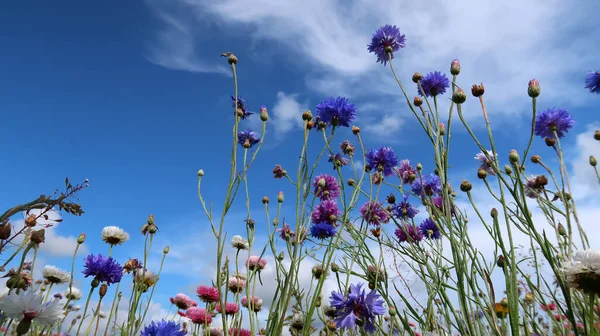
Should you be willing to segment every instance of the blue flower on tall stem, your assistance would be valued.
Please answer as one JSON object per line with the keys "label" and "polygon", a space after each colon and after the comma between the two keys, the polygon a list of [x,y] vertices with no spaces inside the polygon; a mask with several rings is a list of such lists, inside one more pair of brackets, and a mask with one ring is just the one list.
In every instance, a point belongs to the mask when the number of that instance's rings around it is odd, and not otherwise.
{"label": "blue flower on tall stem", "polygon": [[324,239],[334,237],[336,233],[336,229],[333,225],[326,223],[315,223],[317,224],[312,224],[310,227],[310,233],[312,237],[319,239]]}
{"label": "blue flower on tall stem", "polygon": [[[237,109],[236,114],[239,110],[241,113],[240,118],[243,120],[247,119],[250,115],[254,114],[254,112],[251,112],[247,110],[246,102],[245,101],[242,97],[238,96],[237,99]],[[232,102],[232,106],[236,108],[236,100],[235,96],[231,95]]]}
{"label": "blue flower on tall stem", "polygon": [[411,189],[415,195],[422,197],[425,196],[432,196],[442,191],[441,182],[439,177],[431,173],[430,175],[419,177],[415,180],[411,186]]}
{"label": "blue flower on tall stem", "polygon": [[243,146],[243,147],[248,149],[252,147],[260,142],[260,139],[257,133],[254,132],[249,129],[247,129],[247,130],[239,132],[238,135],[238,143]]}
{"label": "blue flower on tall stem", "polygon": [[348,159],[344,158],[340,153],[336,153],[338,154],[332,155],[330,153],[329,157],[328,162],[333,163],[333,168],[335,171],[338,167],[342,167],[345,166],[349,163]]}
{"label": "blue flower on tall stem", "polygon": [[395,172],[394,168],[398,163],[397,157],[391,147],[381,147],[378,149],[372,149],[366,154],[367,168],[370,170],[375,169],[381,172],[386,176],[392,176]]}
{"label": "blue flower on tall stem", "polygon": [[388,61],[390,61],[390,53],[393,60],[393,53],[396,52],[405,46],[406,39],[405,35],[401,34],[399,29],[397,26],[385,25],[378,29],[372,37],[371,43],[368,46],[368,51],[377,55],[377,62],[381,63],[385,66]]}
{"label": "blue flower on tall stem", "polygon": [[408,195],[404,195],[402,201],[397,204],[393,205],[392,209],[392,213],[396,218],[401,219],[411,219],[415,217],[418,213],[418,209],[408,202]]}
{"label": "blue flower on tall stem", "polygon": [[330,306],[335,309],[336,313],[335,323],[339,328],[353,329],[358,325],[364,327],[365,332],[373,333],[377,330],[374,324],[375,316],[385,314],[384,302],[379,294],[375,290],[371,290],[368,294],[362,287],[362,283],[350,285],[349,291],[346,296],[342,292],[332,291],[330,298]]}
{"label": "blue flower on tall stem", "polygon": [[439,239],[441,236],[439,229],[433,220],[429,218],[428,218],[423,221],[419,227],[420,230],[423,236],[428,239]]}
{"label": "blue flower on tall stem", "polygon": [[334,98],[332,97],[324,100],[316,106],[317,118],[316,120],[335,126],[339,126],[350,127],[350,123],[352,123],[356,116],[356,112],[355,105],[350,103],[348,98],[340,97]]}
{"label": "blue flower on tall stem", "polygon": [[559,108],[551,108],[542,112],[536,117],[535,134],[544,138],[555,139],[554,131],[560,139],[573,127],[575,122],[567,110]]}
{"label": "blue flower on tall stem", "polygon": [[123,268],[116,260],[111,257],[106,257],[100,254],[96,256],[93,254],[89,254],[84,261],[84,269],[82,273],[87,277],[92,276],[100,282],[106,282],[108,285],[120,282],[123,274]]}
{"label": "blue flower on tall stem", "polygon": [[586,77],[585,84],[585,88],[589,89],[592,93],[600,94],[600,72],[596,71],[591,71]]}
{"label": "blue flower on tall stem", "polygon": [[[444,94],[449,87],[450,86],[450,82],[446,75],[438,71],[434,71],[429,73],[422,78],[421,82],[421,86],[426,96],[431,97]],[[418,87],[418,95],[423,96],[421,91]]]}
{"label": "blue flower on tall stem", "polygon": [[182,329],[180,325],[173,321],[167,321],[163,319],[158,322],[153,321],[148,325],[141,331],[141,336],[183,336],[187,333]]}

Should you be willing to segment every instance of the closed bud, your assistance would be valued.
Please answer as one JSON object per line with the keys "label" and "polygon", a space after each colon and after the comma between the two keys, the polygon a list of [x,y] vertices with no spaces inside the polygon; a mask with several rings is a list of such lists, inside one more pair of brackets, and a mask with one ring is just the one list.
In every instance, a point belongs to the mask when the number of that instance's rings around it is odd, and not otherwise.
{"label": "closed bud", "polygon": [[556,139],[554,138],[550,138],[546,137],[545,140],[545,144],[549,147],[553,147],[555,145],[556,141]]}
{"label": "closed bud", "polygon": [[491,212],[490,213],[492,218],[497,218],[498,214],[498,210],[496,208],[492,208]]}
{"label": "closed bud", "polygon": [[308,130],[312,130],[310,129],[314,128],[314,123],[311,119],[311,121],[309,121],[306,123],[306,127]]}
{"label": "closed bud", "polygon": [[445,129],[445,125],[443,123],[439,123],[439,133],[441,136],[445,135],[446,131]]}
{"label": "closed bud", "polygon": [[589,158],[589,162],[591,166],[596,167],[597,163],[597,162],[594,156],[590,156]]}
{"label": "closed bud", "polygon": [[537,155],[532,155],[531,158],[531,162],[537,164],[541,162],[541,156]]}
{"label": "closed bud", "polygon": [[352,132],[354,135],[358,135],[360,132],[360,128],[356,126],[352,126]]}
{"label": "closed bud", "polygon": [[559,223],[557,228],[558,234],[562,236],[566,236],[567,234],[565,227],[560,223]]}
{"label": "closed bud", "polygon": [[163,254],[165,254],[165,255],[169,253],[170,249],[169,246],[165,246],[163,250]]}
{"label": "closed bud", "polygon": [[347,180],[347,184],[350,186],[354,186],[355,184],[355,180],[350,178]]}
{"label": "closed bud", "polygon": [[451,62],[450,73],[455,76],[459,74],[461,69],[459,60],[457,59],[455,59]]}
{"label": "closed bud", "polygon": [[423,168],[422,164],[421,163],[417,163],[416,167],[417,171],[421,171]]}
{"label": "closed bud", "polygon": [[310,110],[306,110],[302,115],[302,120],[307,121],[311,121],[313,118],[312,112]]}
{"label": "closed bud", "polygon": [[503,255],[500,255],[497,260],[497,266],[501,268],[504,268],[506,263],[505,258]]}
{"label": "closed bud", "polygon": [[326,186],[326,182],[325,178],[321,178],[318,180],[318,184],[317,184],[319,188],[324,188]]}
{"label": "closed bud", "polygon": [[93,288],[97,288],[100,284],[100,283],[99,279],[95,278],[94,278],[91,283],[91,287]]}
{"label": "closed bud", "polygon": [[202,177],[204,176],[204,172],[203,169],[199,169],[197,173],[198,177]]}
{"label": "closed bud", "polygon": [[538,81],[534,79],[533,79],[529,81],[528,86],[528,94],[531,98],[535,98],[539,96],[541,91],[540,86]]}
{"label": "closed bud", "polygon": [[35,244],[40,244],[44,242],[45,240],[45,231],[44,229],[40,229],[40,230],[33,231],[30,238],[31,242]]}
{"label": "closed bud", "polygon": [[369,282],[368,285],[369,289],[374,290],[376,286],[374,282]]}
{"label": "closed bud", "polygon": [[259,116],[261,121],[265,122],[268,121],[269,117],[268,112],[265,106],[261,106]]}
{"label": "closed bud", "polygon": [[150,214],[147,220],[147,224],[152,225],[150,224],[154,224],[154,217],[152,213],[151,216]]}
{"label": "closed bud", "polygon": [[262,203],[264,204],[268,204],[269,202],[269,198],[266,196],[265,195],[262,199]]}
{"label": "closed bud", "polygon": [[155,234],[156,233],[158,229],[156,225],[152,224],[149,224],[147,230],[148,228],[148,233],[153,234]]}
{"label": "closed bud", "polygon": [[478,97],[482,96],[484,94],[485,90],[483,85],[482,83],[479,85],[475,84],[474,86],[473,84],[471,91],[473,96]]}
{"label": "closed bud", "polygon": [[277,199],[278,203],[283,203],[284,201],[284,195],[283,191],[279,191],[277,195]]}
{"label": "closed bud", "polygon": [[397,312],[395,307],[393,306],[392,305],[389,309],[389,315],[393,317],[394,316],[396,316]]}
{"label": "closed bud", "polygon": [[600,141],[600,130],[595,130],[594,135],[594,139],[598,141]]}
{"label": "closed bud", "polygon": [[28,227],[34,227],[37,223],[37,218],[34,214],[30,215],[25,219],[25,225]]}
{"label": "closed bud", "polygon": [[285,256],[283,252],[280,252],[278,256],[278,260],[281,261],[283,261],[285,258]]}
{"label": "closed bud", "polygon": [[100,287],[99,292],[100,298],[102,298],[106,295],[108,287],[106,283],[103,283]]}
{"label": "closed bud", "polygon": [[12,229],[12,225],[9,223],[5,223],[7,224],[1,224],[0,227],[0,240],[5,240],[9,238],[12,232],[11,227]]}
{"label": "closed bud", "polygon": [[423,104],[423,100],[421,98],[416,96],[413,101],[414,105],[417,107],[421,106]]}
{"label": "closed bud", "polygon": [[472,184],[468,181],[467,180],[463,180],[460,185],[460,190],[464,192],[467,192],[471,190],[472,188]]}
{"label": "closed bud", "polygon": [[238,59],[237,58],[234,54],[230,54],[228,57],[228,63],[232,65],[234,65],[238,63]]}
{"label": "closed bud", "polygon": [[510,166],[506,165],[505,165],[504,169],[506,174],[510,175],[511,173],[512,175],[512,168]]}
{"label": "closed bud", "polygon": [[465,92],[460,88],[459,88],[453,93],[452,97],[452,101],[456,104],[461,104],[465,102],[467,97]]}
{"label": "closed bud", "polygon": [[412,77],[412,81],[415,83],[417,83],[423,79],[422,73],[421,75],[419,72],[415,72]]}
{"label": "closed bud", "polygon": [[118,293],[118,298],[122,298],[123,293],[121,292]]}
{"label": "closed bud", "polygon": [[479,168],[477,172],[477,177],[480,179],[485,179],[487,177],[487,173],[484,169],[480,168]]}

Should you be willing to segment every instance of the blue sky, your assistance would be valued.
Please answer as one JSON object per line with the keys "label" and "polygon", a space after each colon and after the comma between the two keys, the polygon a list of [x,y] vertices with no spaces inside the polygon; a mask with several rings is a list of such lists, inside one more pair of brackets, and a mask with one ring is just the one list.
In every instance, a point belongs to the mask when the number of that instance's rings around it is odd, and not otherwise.
{"label": "blue sky", "polygon": [[[600,4],[590,0],[571,4],[558,1],[504,2],[492,5],[469,1],[459,4],[436,1],[436,6],[414,4],[406,1],[369,5],[359,1],[295,1],[262,0],[176,1],[114,1],[10,2],[0,14],[0,111],[4,119],[0,140],[3,152],[0,203],[6,208],[62,187],[65,176],[76,182],[89,179],[91,186],[79,195],[86,214],[79,218],[69,216],[55,230],[57,237],[74,237],[86,231],[89,250],[106,253],[107,249],[98,236],[105,225],[117,225],[132,233],[132,241],[114,252],[122,260],[140,255],[143,238],[138,231],[152,212],[160,229],[156,244],[157,253],[168,243],[176,256],[214,254],[204,242],[210,230],[196,196],[196,171],[201,168],[207,173],[202,185],[206,195],[220,210],[227,178],[232,118],[230,99],[234,89],[226,61],[218,55],[229,50],[237,55],[240,93],[253,111],[266,104],[271,116],[265,145],[250,174],[253,214],[262,221],[260,198],[288,188],[283,181],[272,182],[271,169],[276,163],[293,172],[300,147],[299,114],[328,96],[347,95],[358,107],[357,125],[361,127],[367,146],[391,145],[401,157],[430,166],[430,153],[423,135],[402,100],[388,68],[375,63],[375,57],[365,50],[373,31],[382,24],[397,24],[407,36],[407,47],[396,55],[395,64],[411,96],[417,93],[410,79],[413,72],[448,71],[451,59],[460,58],[463,69],[458,82],[465,88],[483,81],[500,152],[524,146],[530,113],[526,87],[528,79],[538,78],[542,85],[539,109],[557,106],[568,108],[577,121],[573,134],[585,133],[598,120],[596,112],[600,97],[583,90],[583,78],[588,71],[600,69],[597,57],[600,24],[590,13],[598,13]],[[457,185],[463,177],[474,179],[476,147],[457,123],[452,163]],[[157,300],[166,305],[168,297],[210,278],[197,264],[198,274],[185,274],[183,267],[168,267]],[[242,233],[245,210],[238,201],[228,224],[231,234]],[[480,111],[471,96],[464,110],[471,123],[481,133]],[[49,252],[44,260],[66,267],[68,259]],[[564,139],[566,148],[590,149],[572,137]],[[347,130],[335,141],[355,140]],[[321,138],[313,136],[312,149],[320,149]],[[551,154],[538,140],[538,152]],[[246,125],[258,130],[257,118]],[[331,172],[330,166],[324,163],[321,172]],[[581,153],[574,151],[569,155],[576,159]]]}

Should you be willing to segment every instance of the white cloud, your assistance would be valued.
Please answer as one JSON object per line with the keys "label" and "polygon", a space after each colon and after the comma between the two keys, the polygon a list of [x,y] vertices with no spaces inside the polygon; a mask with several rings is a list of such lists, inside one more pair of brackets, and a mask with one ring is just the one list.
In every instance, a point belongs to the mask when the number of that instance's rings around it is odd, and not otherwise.
{"label": "white cloud", "polygon": [[397,131],[398,132],[401,128],[404,123],[404,119],[402,119],[400,115],[396,114],[387,114],[382,117],[380,121],[369,123],[365,126],[365,130],[370,133],[376,138],[381,137],[393,138],[394,135],[398,135]]}
{"label": "white cloud", "polygon": [[308,109],[308,108],[306,103],[300,103],[297,98],[298,96],[294,94],[287,94],[281,91],[280,90],[277,94],[275,103],[272,110],[272,120],[271,124],[274,125],[276,137],[280,137],[291,131],[302,129],[303,122],[301,117],[303,112]]}

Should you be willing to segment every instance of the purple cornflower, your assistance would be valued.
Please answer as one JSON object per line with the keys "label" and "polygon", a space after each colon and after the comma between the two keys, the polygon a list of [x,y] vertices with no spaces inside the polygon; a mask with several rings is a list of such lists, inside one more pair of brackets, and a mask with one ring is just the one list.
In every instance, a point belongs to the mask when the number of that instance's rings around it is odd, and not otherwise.
{"label": "purple cornflower", "polygon": [[544,138],[548,138],[555,139],[554,131],[560,139],[574,126],[574,121],[567,110],[559,108],[551,108],[540,113],[536,119],[535,130],[535,134]]}
{"label": "purple cornflower", "polygon": [[411,186],[413,193],[420,197],[427,196],[432,196],[442,191],[441,182],[439,177],[433,174],[428,175],[422,178],[418,176]]}
{"label": "purple cornflower", "polygon": [[356,112],[355,105],[350,103],[348,98],[340,97],[334,98],[332,97],[324,100],[316,106],[318,121],[333,125],[334,126],[339,126],[350,127],[350,123],[353,122],[356,116]]}
{"label": "purple cornflower", "polygon": [[392,212],[395,217],[401,219],[410,219],[414,218],[419,211],[412,204],[407,201],[409,195],[405,195],[404,194],[403,199],[400,203],[396,204],[392,207]]}
{"label": "purple cornflower", "polygon": [[371,43],[368,46],[368,51],[377,55],[377,62],[381,63],[385,66],[390,59],[388,52],[391,53],[391,57],[393,60],[393,53],[405,47],[405,35],[401,34],[399,29],[397,26],[385,25],[378,29],[372,37]]}
{"label": "purple cornflower", "polygon": [[330,306],[335,309],[336,315],[335,322],[337,326],[341,328],[352,329],[359,325],[364,326],[364,330],[372,334],[377,330],[374,324],[375,315],[381,315],[385,314],[384,302],[376,290],[371,290],[367,295],[362,286],[364,284],[360,283],[355,285],[351,283],[349,291],[346,296],[342,292],[332,291],[330,298]]}
{"label": "purple cornflower", "polygon": [[313,191],[316,197],[322,200],[328,200],[337,198],[340,194],[340,187],[335,177],[325,174],[316,176],[313,182]]}
{"label": "purple cornflower", "polygon": [[349,162],[348,159],[344,158],[340,153],[338,153],[334,155],[329,155],[329,159],[328,162],[333,163],[333,168],[334,170],[340,167],[346,166]]}
{"label": "purple cornflower", "polygon": [[494,160],[495,162],[497,158],[497,154],[494,158],[493,152],[489,150],[487,152],[490,159],[489,160],[485,153],[481,152],[477,154],[474,158],[474,159],[479,161],[480,163],[480,168],[486,171],[488,175],[495,176],[496,174],[493,168]]}
{"label": "purple cornflower", "polygon": [[286,241],[294,238],[295,237],[295,233],[291,228],[289,224],[285,223],[284,223],[280,229],[279,227],[276,231],[276,232],[280,233],[280,237],[284,240],[286,240]]}
{"label": "purple cornflower", "polygon": [[111,257],[106,257],[100,254],[94,257],[94,254],[89,254],[84,261],[84,269],[82,273],[87,277],[92,276],[100,282],[106,282],[108,285],[120,282],[123,274],[121,265],[116,260]]}
{"label": "purple cornflower", "polygon": [[[446,76],[446,75],[438,71],[434,71],[427,74],[421,81],[421,85],[426,96],[431,97],[444,94],[446,90],[450,85],[449,79]],[[418,89],[418,95],[423,96],[420,89]]]}
{"label": "purple cornflower", "polygon": [[316,206],[313,210],[311,216],[312,222],[316,224],[327,223],[325,224],[333,225],[336,223],[337,219],[342,213],[339,211],[337,203],[333,200],[326,200]]}
{"label": "purple cornflower", "polygon": [[401,178],[403,184],[409,184],[413,182],[416,177],[417,173],[416,169],[410,165],[410,161],[406,159],[400,161],[400,165],[396,168],[400,178]]}
{"label": "purple cornflower", "polygon": [[592,93],[600,94],[600,72],[595,71],[591,71],[586,77],[585,84],[585,88],[589,89]]}
{"label": "purple cornflower", "polygon": [[[247,119],[250,115],[254,114],[254,112],[251,112],[247,110],[246,103],[244,99],[239,96],[238,95],[237,104],[237,110],[241,111],[242,112],[240,118],[243,120]],[[232,102],[232,106],[236,108],[236,100],[235,96],[231,95]]]}
{"label": "purple cornflower", "polygon": [[361,215],[364,220],[368,223],[374,225],[380,225],[381,223],[385,223],[389,222],[389,217],[387,213],[382,206],[381,202],[369,201],[363,205],[360,210]]}
{"label": "purple cornflower", "polygon": [[400,243],[407,242],[412,243],[416,243],[420,242],[423,238],[422,232],[415,225],[407,224],[402,227],[395,230],[395,234],[398,239]]}
{"label": "purple cornflower", "polygon": [[419,229],[423,237],[430,239],[439,239],[441,236],[440,232],[435,222],[429,218],[427,218],[420,224]]}
{"label": "purple cornflower", "polygon": [[312,224],[310,227],[310,235],[315,238],[319,239],[323,239],[327,238],[334,237],[336,233],[336,229],[333,225],[325,223],[315,223],[317,224]]}
{"label": "purple cornflower", "polygon": [[544,185],[543,181],[548,179],[541,175],[534,175],[527,178],[525,182],[525,195],[530,198],[536,199],[538,195],[543,193],[544,189]]}
{"label": "purple cornflower", "polygon": [[[432,200],[434,206],[443,213],[445,214],[445,204],[444,199],[442,196],[438,195],[439,196],[435,196]],[[450,212],[453,217],[455,213],[454,205],[452,203],[452,201],[450,201]]]}
{"label": "purple cornflower", "polygon": [[386,176],[390,176],[394,174],[394,168],[398,162],[397,158],[394,152],[391,147],[383,147],[383,146],[378,149],[370,149],[366,156],[367,166],[368,170],[375,169],[381,172]]}
{"label": "purple cornflower", "polygon": [[254,132],[249,129],[245,130],[247,131],[242,131],[238,133],[238,143],[247,149],[259,143],[260,139],[257,133]]}
{"label": "purple cornflower", "polygon": [[180,325],[173,321],[167,321],[163,319],[157,323],[153,321],[148,325],[141,332],[141,336],[184,336],[185,332]]}

